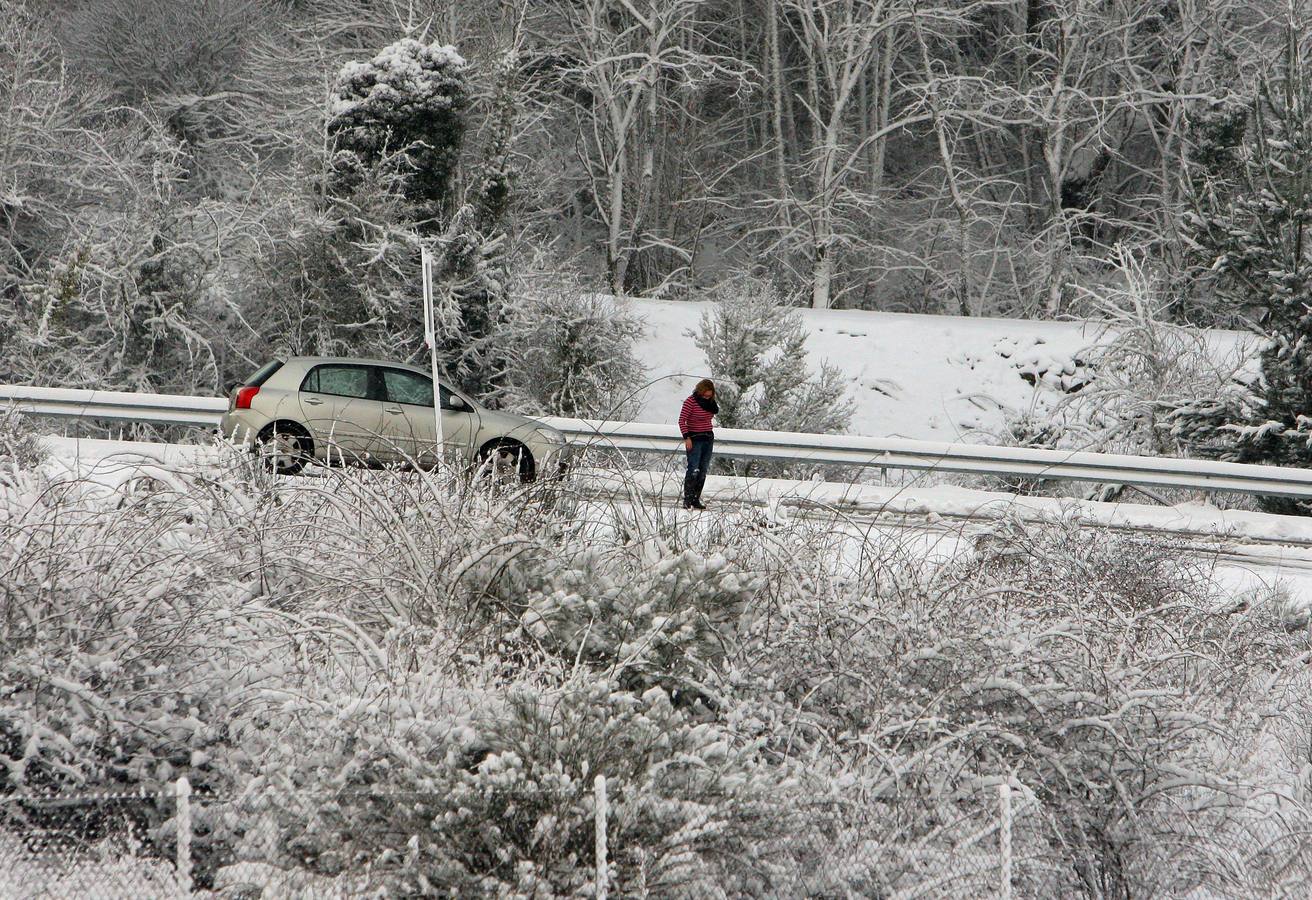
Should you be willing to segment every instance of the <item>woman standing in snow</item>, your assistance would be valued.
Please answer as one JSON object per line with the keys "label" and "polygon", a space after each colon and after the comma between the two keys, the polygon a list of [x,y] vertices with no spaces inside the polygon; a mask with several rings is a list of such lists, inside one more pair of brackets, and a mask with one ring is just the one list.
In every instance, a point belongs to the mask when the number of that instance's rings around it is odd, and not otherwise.
{"label": "woman standing in snow", "polygon": [[683,505],[685,509],[706,509],[700,500],[711,460],[714,441],[712,417],[718,414],[718,406],[715,400],[715,385],[710,379],[702,379],[696,386],[693,392],[683,403],[678,422],[685,444],[687,455],[687,468],[685,476]]}

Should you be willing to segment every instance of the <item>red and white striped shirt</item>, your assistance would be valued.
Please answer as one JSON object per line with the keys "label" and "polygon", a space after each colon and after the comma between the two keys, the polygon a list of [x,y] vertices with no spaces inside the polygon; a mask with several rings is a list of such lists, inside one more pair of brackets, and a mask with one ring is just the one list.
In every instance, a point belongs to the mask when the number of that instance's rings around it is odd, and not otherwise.
{"label": "red and white striped shirt", "polygon": [[694,434],[713,434],[713,418],[710,412],[701,407],[695,395],[690,395],[683,403],[678,423],[682,436],[686,438]]}

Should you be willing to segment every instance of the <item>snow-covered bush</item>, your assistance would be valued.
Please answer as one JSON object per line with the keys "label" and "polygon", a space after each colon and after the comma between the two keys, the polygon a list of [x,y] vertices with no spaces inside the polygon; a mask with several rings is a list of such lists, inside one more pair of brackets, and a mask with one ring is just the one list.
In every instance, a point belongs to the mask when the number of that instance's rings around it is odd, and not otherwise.
{"label": "snow-covered bush", "polygon": [[175,773],[196,765],[222,736],[229,664],[213,652],[229,644],[211,622],[216,592],[244,597],[238,586],[223,583],[223,573],[198,568],[192,553],[204,528],[182,508],[154,498],[155,486],[145,479],[125,488],[120,512],[105,516],[97,503],[81,504],[67,497],[74,489],[23,482],[0,498],[0,565],[5,573],[0,629],[0,755],[10,788],[51,790],[80,785],[129,785],[163,789]]}
{"label": "snow-covered bush", "polygon": [[[800,317],[772,287],[752,281],[731,286],[713,309],[702,314],[699,333],[687,333],[706,356],[710,375],[717,384],[718,420],[722,427],[818,433],[844,432],[852,418],[853,404],[845,395],[845,386],[838,370],[826,364],[813,374],[807,364],[805,349],[807,334]],[[758,474],[779,469],[775,466],[746,462],[745,471]]]}
{"label": "snow-covered bush", "polygon": [[[1007,413],[1002,431],[989,433],[986,440],[1000,445],[1084,450],[1162,456],[1217,456],[1234,437],[1218,441],[1218,427],[1236,415],[1250,415],[1259,402],[1251,384],[1257,377],[1249,355],[1252,348],[1241,345],[1228,349],[1207,332],[1168,321],[1169,298],[1160,275],[1152,271],[1140,256],[1121,246],[1116,252],[1117,282],[1084,292],[1084,302],[1103,322],[1087,347],[1066,358],[1052,356],[1040,342],[1027,348],[1007,339],[994,348],[1016,364],[1020,374],[1043,394],[1030,410]],[[971,483],[1020,493],[1061,492],[1057,482],[1038,479],[986,478]],[[1101,496],[1122,486],[1103,486]]]}
{"label": "snow-covered bush", "polygon": [[504,702],[395,736],[389,749],[375,755],[357,754],[352,766],[329,783],[306,784],[303,804],[293,803],[279,840],[307,866],[333,875],[346,865],[369,868],[374,886],[397,892],[463,896],[576,896],[593,891],[595,832],[594,777],[606,775],[611,806],[608,822],[612,888],[621,897],[648,891],[659,897],[679,888],[697,895],[748,896],[787,893],[798,884],[809,862],[806,835],[826,828],[822,816],[802,816],[806,778],[761,759],[755,748],[712,724],[696,722],[657,687],[633,694],[606,680],[578,680],[550,690],[523,684],[511,688]]}
{"label": "snow-covered bush", "polygon": [[[1194,548],[1138,537],[1004,523],[943,564],[890,538],[812,519],[762,529],[726,516],[697,531],[668,527],[653,508],[622,521],[547,485],[506,491],[431,473],[341,470],[316,479],[275,479],[243,459],[186,467],[117,465],[94,480],[59,480],[44,471],[0,487],[0,791],[162,787],[179,773],[193,781],[200,883],[254,882],[410,893],[570,896],[593,887],[594,776],[607,776],[612,810],[607,829],[616,895],[722,892],[720,896],[979,893],[978,881],[956,881],[949,860],[968,859],[996,820],[996,783],[1006,777],[1018,787],[1017,846],[1019,886],[1036,895],[1185,894],[1193,885],[1229,883],[1224,854],[1268,828],[1267,845],[1311,824],[1300,773],[1312,717],[1302,665],[1308,638],[1287,598],[1226,595]],[[1307,869],[1270,856],[1245,865],[1245,891],[1270,895]],[[168,852],[168,809],[142,816],[150,853]]]}
{"label": "snow-covered bush", "polygon": [[1212,405],[1245,391],[1255,374],[1249,370],[1245,346],[1226,352],[1215,348],[1203,330],[1168,322],[1169,299],[1158,276],[1150,271],[1141,257],[1120,246],[1116,256],[1121,287],[1090,295],[1089,302],[1107,324],[1086,353],[1095,372],[1082,389],[1055,405],[1051,418],[1068,430],[1066,446],[1166,456],[1190,455],[1194,448],[1180,428],[1182,411]]}
{"label": "snow-covered bush", "polygon": [[634,354],[634,343],[642,335],[642,323],[610,298],[584,292],[579,285],[564,288],[526,289],[513,301],[502,337],[508,369],[504,405],[526,413],[591,418],[621,418],[631,411],[641,386],[642,368]]}
{"label": "snow-covered bush", "polygon": [[[942,825],[995,773],[1007,773],[1033,790],[1032,803],[1050,822],[1041,851],[1061,858],[1044,893],[1091,896],[1180,895],[1226,844],[1195,828],[1203,820],[1219,835],[1231,834],[1242,810],[1228,806],[1243,790],[1236,774],[1275,710],[1248,706],[1258,672],[1279,671],[1307,651],[1307,637],[1286,635],[1274,604],[1225,605],[1205,569],[1178,548],[1128,536],[1092,536],[1071,524],[1039,529],[1005,525],[983,542],[974,556],[917,577],[877,568],[863,588],[835,595],[822,604],[792,603],[785,618],[758,621],[758,637],[739,658],[736,719],[767,744],[783,734],[798,753],[815,752],[842,768],[877,809],[873,839],[888,849],[884,872],[895,884],[914,875],[916,841],[943,840]],[[1214,809],[1179,820],[1178,808],[1207,809]],[[1265,868],[1254,879],[1283,877],[1275,868]],[[1302,715],[1285,700],[1280,715]],[[1295,806],[1290,812],[1307,822],[1307,809]]]}
{"label": "snow-covered bush", "polygon": [[38,432],[31,421],[15,408],[8,406],[0,406],[0,474],[6,469],[21,471],[31,471],[41,464],[48,455],[48,451]]}
{"label": "snow-covered bush", "polygon": [[[520,619],[524,632],[533,642],[569,663],[583,662],[610,673],[624,688],[639,691],[658,685],[684,703],[696,698],[701,671],[722,661],[727,647],[734,643],[740,618],[760,584],[760,579],[717,554],[709,558],[691,549],[659,559],[647,559],[633,547],[609,551],[581,546],[573,558],[562,558],[560,553],[537,555],[540,562],[530,587],[522,570],[514,580],[521,593],[517,600],[524,610]],[[491,555],[486,565],[509,568],[513,563]],[[499,594],[500,585],[484,582],[490,595]],[[534,557],[516,550],[515,559],[523,561]]]}

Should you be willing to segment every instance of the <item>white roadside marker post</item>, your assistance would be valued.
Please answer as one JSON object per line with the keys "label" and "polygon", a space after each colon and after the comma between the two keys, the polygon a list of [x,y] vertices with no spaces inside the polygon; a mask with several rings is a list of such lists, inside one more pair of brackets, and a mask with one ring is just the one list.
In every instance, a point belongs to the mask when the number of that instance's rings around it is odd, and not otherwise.
{"label": "white roadside marker post", "polygon": [[435,417],[436,453],[435,471],[441,474],[444,451],[444,437],[436,340],[436,323],[434,306],[432,273],[433,265],[430,249],[425,245],[421,250],[425,341],[429,349],[430,357],[430,367],[433,389],[433,409]]}

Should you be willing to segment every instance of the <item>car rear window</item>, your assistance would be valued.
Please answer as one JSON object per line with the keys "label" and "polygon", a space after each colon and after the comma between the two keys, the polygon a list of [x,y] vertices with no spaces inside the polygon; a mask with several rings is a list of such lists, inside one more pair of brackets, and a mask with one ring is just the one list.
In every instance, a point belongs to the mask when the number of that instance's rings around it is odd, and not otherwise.
{"label": "car rear window", "polygon": [[250,386],[257,387],[261,386],[275,373],[284,365],[284,360],[275,359],[260,368],[243,383],[244,386]]}

